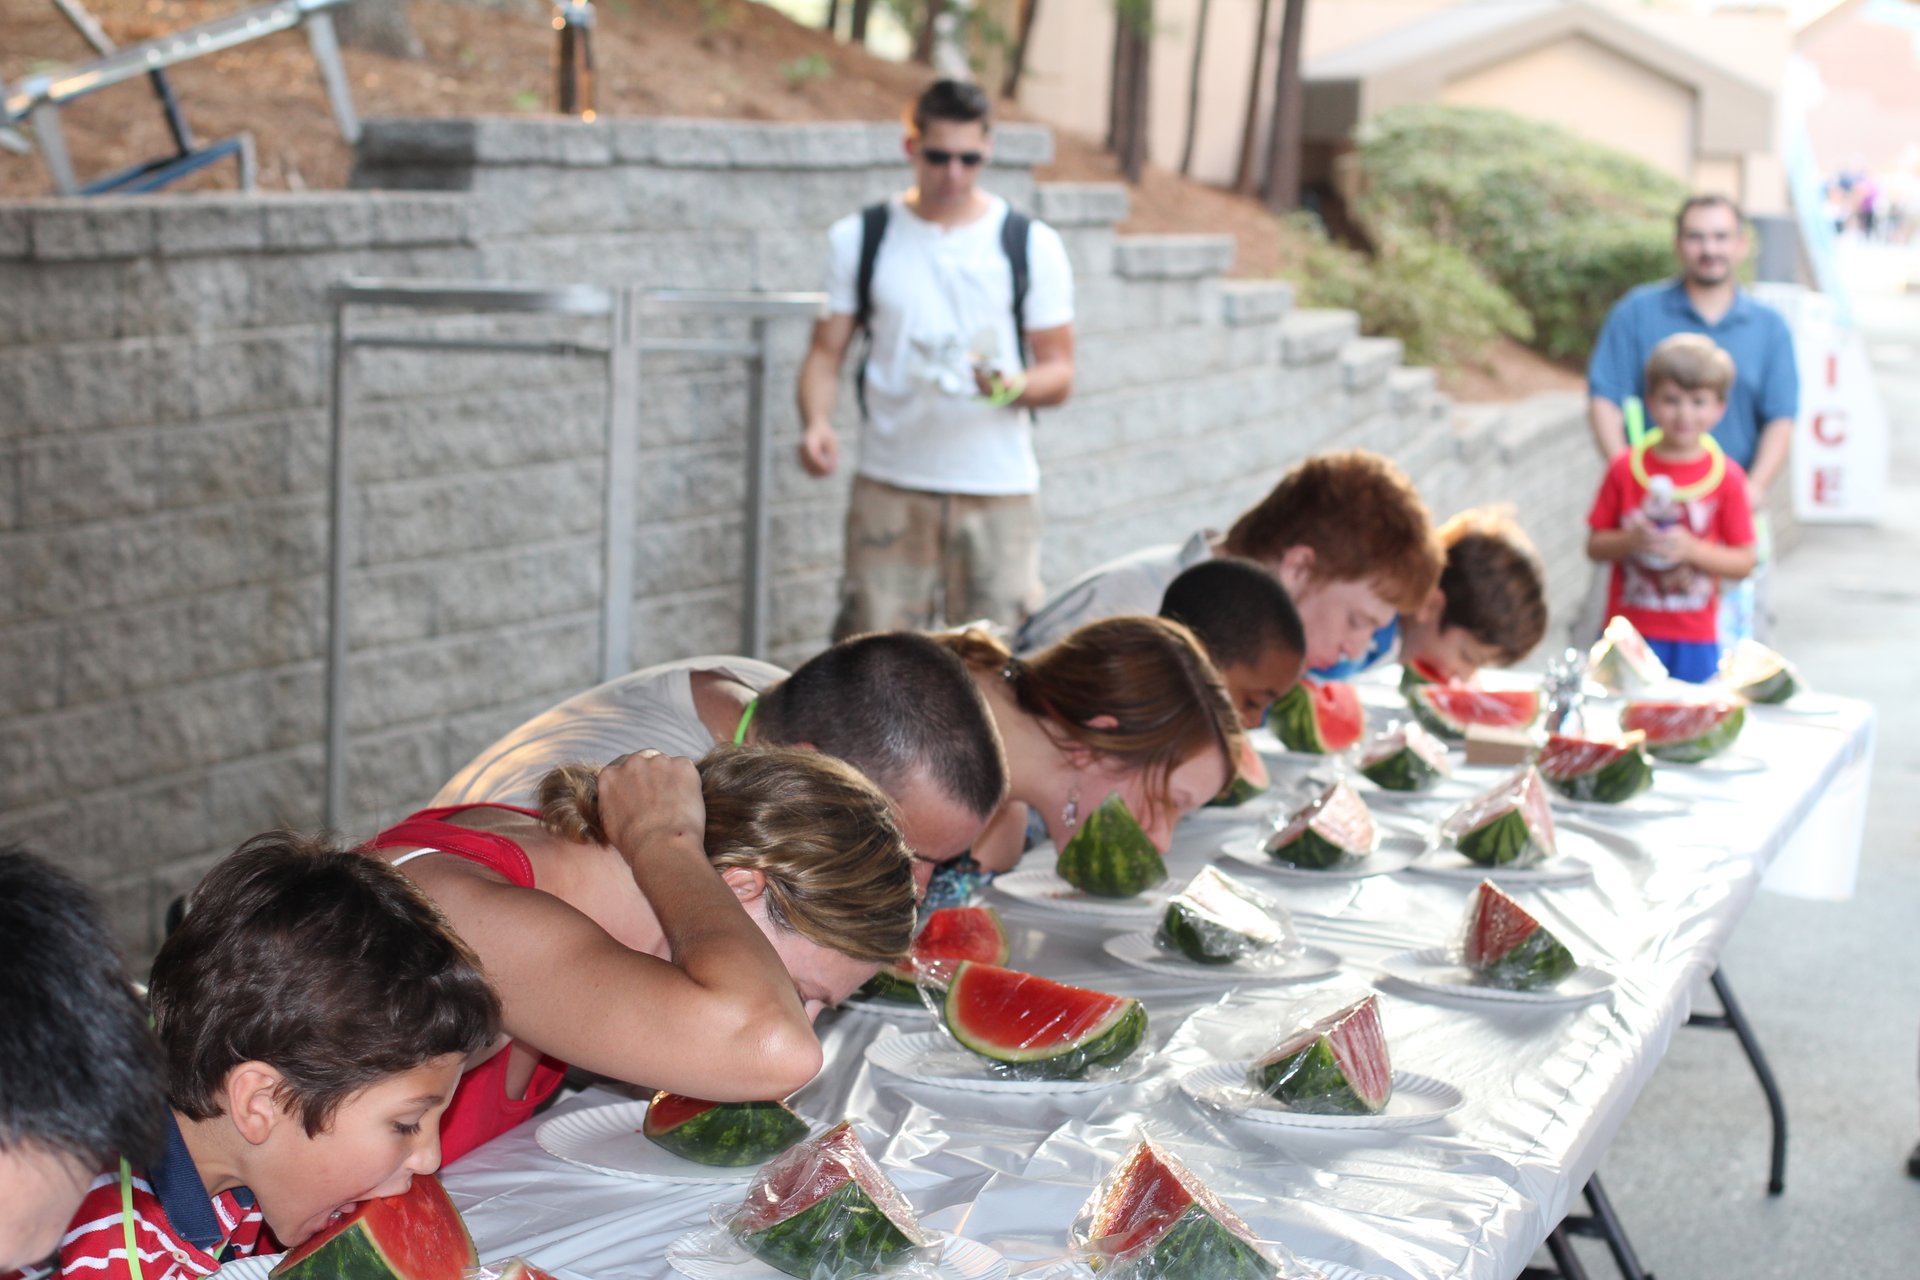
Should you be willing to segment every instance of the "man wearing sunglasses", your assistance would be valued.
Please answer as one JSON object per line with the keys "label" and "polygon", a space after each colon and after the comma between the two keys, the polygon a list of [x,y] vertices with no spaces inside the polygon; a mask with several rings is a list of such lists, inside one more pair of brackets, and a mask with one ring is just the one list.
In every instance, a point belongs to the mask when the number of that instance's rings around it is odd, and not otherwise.
{"label": "man wearing sunglasses", "polygon": [[1070,394],[1074,369],[1071,270],[1059,235],[977,186],[992,153],[990,102],[978,86],[941,79],[910,110],[904,148],[913,169],[913,186],[883,203],[841,219],[829,231],[828,302],[799,375],[800,461],[809,474],[827,477],[840,465],[840,442],[832,422],[842,364],[857,332],[868,336],[857,382],[864,426],[846,530],[846,564],[834,638],[877,629],[925,628],[982,617],[1016,627],[1039,598],[1038,466],[1032,446],[1032,409],[1061,404]]}

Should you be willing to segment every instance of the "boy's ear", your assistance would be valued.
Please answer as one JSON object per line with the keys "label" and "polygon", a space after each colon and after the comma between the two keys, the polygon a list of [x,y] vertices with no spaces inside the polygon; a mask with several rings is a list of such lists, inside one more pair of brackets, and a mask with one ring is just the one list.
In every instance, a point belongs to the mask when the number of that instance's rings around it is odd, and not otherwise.
{"label": "boy's ear", "polygon": [[1437,623],[1444,613],[1446,602],[1444,593],[1437,585],[1430,592],[1414,616],[1422,623],[1431,625]]}
{"label": "boy's ear", "polygon": [[765,893],[766,881],[764,873],[756,869],[740,867],[730,867],[721,872],[723,880],[743,905],[753,902]]}
{"label": "boy's ear", "polygon": [[247,1061],[232,1068],[226,1077],[224,1092],[225,1111],[242,1137],[250,1144],[257,1146],[265,1142],[276,1125],[286,1120],[289,1114],[280,1101],[285,1079],[278,1070],[263,1062]]}
{"label": "boy's ear", "polygon": [[1102,713],[1094,716],[1085,721],[1085,727],[1093,729],[1104,730],[1116,729],[1119,724],[1117,718],[1109,714]]}
{"label": "boy's ear", "polygon": [[1287,548],[1274,567],[1275,575],[1298,604],[1301,589],[1312,579],[1317,559],[1314,547],[1303,544],[1297,544]]}

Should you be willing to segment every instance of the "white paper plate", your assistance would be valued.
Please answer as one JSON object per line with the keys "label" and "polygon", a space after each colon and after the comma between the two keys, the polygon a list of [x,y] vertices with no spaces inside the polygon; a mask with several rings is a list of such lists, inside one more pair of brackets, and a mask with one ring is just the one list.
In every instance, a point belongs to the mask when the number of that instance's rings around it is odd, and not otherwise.
{"label": "white paper plate", "polygon": [[1132,966],[1156,973],[1189,980],[1216,979],[1221,986],[1244,983],[1289,983],[1311,981],[1338,971],[1342,959],[1336,952],[1309,945],[1283,960],[1259,959],[1216,965],[1204,965],[1158,947],[1152,930],[1109,937],[1102,944],[1106,953]]}
{"label": "white paper plate", "polygon": [[1158,915],[1178,889],[1169,879],[1132,898],[1118,899],[1093,896],[1070,885],[1050,867],[1032,867],[997,876],[991,882],[991,888],[1020,900],[1045,906],[1068,913],[1111,918],[1135,918]]}
{"label": "white paper plate", "polygon": [[1348,880],[1393,873],[1405,869],[1413,862],[1425,846],[1415,837],[1392,835],[1383,838],[1379,848],[1365,857],[1343,861],[1330,868],[1316,870],[1293,866],[1269,856],[1264,850],[1266,835],[1237,837],[1222,844],[1222,852],[1238,861],[1274,875],[1307,880]]}
{"label": "white paper plate", "polygon": [[1612,972],[1587,964],[1551,989],[1531,991],[1504,990],[1480,983],[1471,970],[1456,962],[1449,951],[1440,947],[1400,952],[1381,960],[1381,967],[1388,976],[1414,987],[1461,998],[1544,1007],[1581,1005],[1604,997],[1616,982]]}
{"label": "white paper plate", "polygon": [[1090,1079],[1058,1081],[1008,1079],[993,1074],[984,1059],[963,1048],[942,1032],[924,1032],[899,1035],[870,1043],[864,1054],[870,1064],[915,1082],[968,1091],[995,1093],[1071,1094],[1096,1092],[1131,1082],[1145,1074],[1147,1054],[1140,1050],[1117,1071],[1096,1071]]}
{"label": "white paper plate", "polygon": [[1320,1115],[1291,1111],[1246,1082],[1251,1059],[1202,1066],[1181,1078],[1180,1087],[1199,1103],[1231,1113],[1236,1118],[1267,1124],[1332,1129],[1390,1129],[1423,1126],[1444,1117],[1463,1104],[1464,1096],[1456,1087],[1434,1078],[1405,1071],[1394,1071],[1393,1091],[1385,1110],[1375,1115]]}
{"label": "white paper plate", "polygon": [[685,1183],[735,1183],[749,1181],[758,1171],[759,1165],[719,1168],[688,1161],[665,1150],[639,1133],[649,1103],[636,1101],[570,1112],[550,1118],[536,1127],[536,1142],[550,1154],[568,1162],[613,1176],[642,1181]]}
{"label": "white paper plate", "polygon": [[[679,1238],[668,1247],[665,1257],[674,1270],[695,1280],[787,1280],[785,1274],[760,1261],[736,1246],[732,1257],[695,1256],[694,1250],[705,1247],[709,1229],[704,1228]],[[1005,1280],[1009,1273],[1008,1264],[1000,1254],[988,1246],[968,1239],[946,1235],[936,1274],[942,1280]]]}
{"label": "white paper plate", "polygon": [[271,1270],[285,1257],[285,1253],[272,1253],[246,1257],[229,1262],[219,1268],[214,1275],[218,1280],[266,1280]]}

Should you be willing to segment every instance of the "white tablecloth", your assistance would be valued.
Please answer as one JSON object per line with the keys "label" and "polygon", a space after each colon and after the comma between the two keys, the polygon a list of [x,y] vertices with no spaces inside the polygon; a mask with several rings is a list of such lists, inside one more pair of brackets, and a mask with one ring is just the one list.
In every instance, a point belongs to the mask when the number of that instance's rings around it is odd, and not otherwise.
{"label": "white tablecloth", "polygon": [[[915,1084],[867,1065],[862,1052],[875,1039],[932,1028],[929,1018],[845,1010],[821,1018],[828,1067],[793,1103],[820,1121],[854,1118],[875,1155],[932,1226],[985,1242],[1005,1254],[1016,1276],[1061,1273],[1068,1221],[1112,1162],[1143,1131],[1172,1147],[1262,1234],[1304,1257],[1328,1260],[1369,1276],[1510,1280],[1570,1208],[1652,1074],[1770,863],[1797,838],[1802,867],[1852,878],[1872,740],[1872,709],[1859,701],[1807,694],[1798,713],[1755,708],[1742,737],[1724,760],[1693,768],[1660,766],[1653,796],[1668,812],[1637,820],[1556,814],[1596,869],[1590,883],[1527,890],[1521,900],[1582,956],[1616,975],[1608,998],[1576,1008],[1529,1008],[1421,995],[1387,980],[1377,985],[1395,1068],[1439,1078],[1463,1090],[1465,1105],[1429,1128],[1332,1132],[1225,1119],[1193,1104],[1174,1083],[1188,1068],[1266,1048],[1302,1010],[1327,1011],[1380,980],[1379,960],[1395,952],[1454,939],[1473,883],[1408,873],[1311,885],[1224,863],[1285,901],[1305,942],[1340,954],[1341,972],[1316,983],[1211,992],[1121,964],[1100,950],[1104,938],[1150,925],[1069,916],[989,891],[1013,938],[1012,964],[1064,981],[1142,997],[1150,1010],[1152,1069],[1143,1080],[1103,1092],[1063,1096],[979,1094]],[[443,1175],[487,1259],[517,1254],[585,1280],[639,1280],[670,1275],[664,1248],[745,1189],[615,1179],[548,1156],[534,1140],[535,1120],[468,1157]],[[1176,881],[1205,865],[1234,828],[1216,815],[1183,822],[1169,865]],[[596,1090],[562,1105],[572,1108],[620,1100]],[[1755,1146],[1756,1184],[1765,1155]]]}

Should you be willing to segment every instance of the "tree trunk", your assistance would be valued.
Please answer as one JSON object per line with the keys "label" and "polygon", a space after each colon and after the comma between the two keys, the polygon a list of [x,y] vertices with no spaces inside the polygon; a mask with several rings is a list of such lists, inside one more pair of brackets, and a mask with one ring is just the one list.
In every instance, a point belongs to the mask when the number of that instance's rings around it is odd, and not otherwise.
{"label": "tree trunk", "polygon": [[1299,68],[1305,0],[1285,0],[1275,73],[1275,89],[1269,136],[1269,159],[1265,197],[1269,207],[1277,212],[1290,212],[1299,205],[1302,158],[1302,108],[1303,92]]}
{"label": "tree trunk", "polygon": [[410,22],[407,0],[356,0],[334,10],[333,19],[337,35],[343,45],[401,58],[417,58],[423,53],[423,47]]}
{"label": "tree trunk", "polygon": [[1017,37],[1009,56],[1009,60],[1000,95],[1005,99],[1016,99],[1024,69],[1024,61],[1040,0],[1023,0]]}
{"label": "tree trunk", "polygon": [[926,11],[923,25],[916,35],[912,56],[913,61],[928,66],[932,65],[933,53],[937,38],[937,25],[945,6],[944,0],[927,0]]}
{"label": "tree trunk", "polygon": [[853,43],[864,45],[867,37],[867,28],[873,0],[851,0],[851,16],[850,39]]}
{"label": "tree trunk", "polygon": [[1203,65],[1205,41],[1211,0],[1199,0],[1191,63],[1186,126],[1179,171],[1183,177],[1190,176],[1196,138],[1201,76]]}
{"label": "tree trunk", "polygon": [[1254,43],[1254,57],[1243,121],[1243,128],[1234,188],[1240,195],[1253,195],[1257,176],[1254,170],[1255,143],[1259,113],[1258,107],[1263,78],[1266,43],[1265,37],[1271,0],[1260,0]]}
{"label": "tree trunk", "polygon": [[1118,154],[1121,137],[1121,124],[1125,94],[1124,82],[1129,72],[1129,64],[1126,53],[1127,23],[1120,0],[1115,1],[1115,23],[1110,64],[1108,123],[1104,146],[1111,152]]}
{"label": "tree trunk", "polygon": [[1122,155],[1122,170],[1129,184],[1137,186],[1141,180],[1149,146],[1149,117],[1151,56],[1153,33],[1151,0],[1147,1],[1129,45],[1130,61],[1127,146]]}
{"label": "tree trunk", "polygon": [[823,30],[831,35],[837,35],[837,30],[839,15],[839,0],[829,0],[823,24]]}

